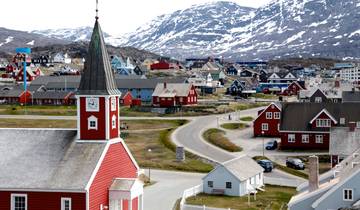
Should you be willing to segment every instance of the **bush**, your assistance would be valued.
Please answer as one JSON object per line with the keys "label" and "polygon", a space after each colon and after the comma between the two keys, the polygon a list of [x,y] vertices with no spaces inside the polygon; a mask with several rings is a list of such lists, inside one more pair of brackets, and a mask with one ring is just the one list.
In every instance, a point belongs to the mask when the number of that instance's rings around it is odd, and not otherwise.
{"label": "bush", "polygon": [[233,143],[227,138],[223,135],[225,135],[225,132],[221,130],[217,129],[210,129],[206,131],[205,131],[203,135],[204,139],[210,143],[221,148],[230,152],[241,152],[242,150],[242,148],[238,146]]}

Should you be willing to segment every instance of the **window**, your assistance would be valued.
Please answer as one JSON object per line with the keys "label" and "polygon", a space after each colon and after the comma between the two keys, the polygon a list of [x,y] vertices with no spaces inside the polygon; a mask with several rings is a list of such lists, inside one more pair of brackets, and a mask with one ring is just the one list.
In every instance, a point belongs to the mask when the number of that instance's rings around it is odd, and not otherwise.
{"label": "window", "polygon": [[323,143],[323,135],[316,135],[316,143],[321,144]]}
{"label": "window", "polygon": [[98,120],[95,116],[90,116],[88,119],[88,130],[97,130],[98,128],[97,124]]}
{"label": "window", "polygon": [[116,99],[118,98],[114,97],[111,97],[111,111],[116,111],[116,105],[117,107]]}
{"label": "window", "polygon": [[344,189],[343,192],[343,200],[346,201],[353,201],[353,189]]}
{"label": "window", "polygon": [[262,131],[268,131],[268,123],[262,123]]}
{"label": "window", "polygon": [[272,119],[272,112],[266,112],[266,119]]}
{"label": "window", "polygon": [[317,119],[316,122],[316,127],[331,127],[331,120],[329,119]]}
{"label": "window", "polygon": [[71,210],[71,198],[61,198],[61,210]]}
{"label": "window", "polygon": [[213,181],[208,181],[208,187],[212,188],[213,186]]}
{"label": "window", "polygon": [[359,120],[356,124],[356,127],[359,128],[360,128],[360,122]]}
{"label": "window", "polygon": [[226,182],[226,187],[227,189],[231,189],[232,187],[232,183],[230,182]]}
{"label": "window", "polygon": [[181,96],[179,99],[180,104],[181,103],[183,103],[183,98]]}
{"label": "window", "polygon": [[280,112],[275,112],[274,115],[274,119],[280,119]]}
{"label": "window", "polygon": [[305,134],[303,135],[302,136],[302,143],[309,143],[309,135]]}
{"label": "window", "polygon": [[315,103],[321,103],[322,102],[322,98],[320,97],[316,97],[315,99]]}
{"label": "window", "polygon": [[117,116],[113,115],[112,120],[112,129],[115,129],[116,127],[116,117]]}
{"label": "window", "polygon": [[12,194],[11,197],[11,210],[27,210],[27,195],[25,194]]}
{"label": "window", "polygon": [[295,134],[288,134],[288,142],[291,143],[295,143]]}
{"label": "window", "polygon": [[341,125],[345,125],[345,118],[340,118],[340,123]]}

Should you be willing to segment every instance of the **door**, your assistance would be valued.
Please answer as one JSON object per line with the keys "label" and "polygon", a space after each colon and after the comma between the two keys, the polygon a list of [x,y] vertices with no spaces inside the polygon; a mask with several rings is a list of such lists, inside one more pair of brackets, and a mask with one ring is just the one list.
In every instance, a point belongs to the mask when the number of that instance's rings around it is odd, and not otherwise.
{"label": "door", "polygon": [[121,210],[119,207],[119,201],[117,200],[111,200],[110,203],[110,209],[108,210]]}

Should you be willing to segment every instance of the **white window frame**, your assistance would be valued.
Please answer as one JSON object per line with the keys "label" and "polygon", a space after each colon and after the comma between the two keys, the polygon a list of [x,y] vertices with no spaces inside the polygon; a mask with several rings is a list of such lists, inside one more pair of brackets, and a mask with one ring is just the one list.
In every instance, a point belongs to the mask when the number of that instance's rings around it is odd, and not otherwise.
{"label": "white window frame", "polygon": [[116,97],[111,97],[111,101],[110,99],[111,103],[110,101],[111,105],[111,111],[116,111],[117,102],[116,101]]}
{"label": "white window frame", "polygon": [[356,123],[356,128],[360,128],[360,121],[359,121],[357,122]]}
{"label": "white window frame", "polygon": [[[319,144],[323,144],[323,135],[316,135],[315,138],[315,143]],[[318,140],[322,139],[321,140],[321,141]],[[320,137],[321,137],[321,138],[320,139]]]}
{"label": "white window frame", "polygon": [[15,197],[25,197],[25,210],[29,209],[28,208],[28,203],[27,194],[11,194],[11,210],[15,210]]}
{"label": "white window frame", "polygon": [[274,112],[274,119],[280,119],[280,112]]}
{"label": "white window frame", "polygon": [[296,141],[296,135],[294,134],[288,134],[288,143],[295,143]]}
{"label": "white window frame", "polygon": [[[345,188],[347,189],[343,189],[343,200],[346,201],[353,201],[353,197],[354,197],[353,193],[353,189]],[[351,197],[350,199],[349,192],[351,192]]]}
{"label": "white window frame", "polygon": [[262,131],[268,131],[269,130],[268,126],[269,128],[268,123],[262,123],[261,126]]}
{"label": "white window frame", "polygon": [[346,123],[345,119],[346,118],[340,118],[340,125],[345,125],[345,121]]}
{"label": "white window frame", "polygon": [[179,102],[182,103],[183,103],[183,97],[179,97]]}
{"label": "white window frame", "polygon": [[309,135],[307,134],[302,134],[302,143],[309,143]]}
{"label": "white window frame", "polygon": [[[96,117],[92,115],[92,117],[91,115],[88,119],[88,130],[98,130],[98,119]],[[95,127],[91,126],[91,122],[95,122],[95,126],[93,126]]]}
{"label": "white window frame", "polygon": [[272,119],[272,112],[266,112],[266,119]]}
{"label": "white window frame", "polygon": [[116,122],[117,118],[114,114],[112,117],[112,129],[115,129],[116,127]]}
{"label": "white window frame", "polygon": [[214,184],[214,182],[212,181],[208,181],[207,184],[209,188],[213,188]]}
{"label": "white window frame", "polygon": [[329,119],[316,119],[316,127],[324,128],[328,128],[331,127],[331,120]]}
{"label": "white window frame", "polygon": [[72,203],[71,198],[65,197],[67,198],[63,197],[61,199],[61,210],[66,210],[65,207],[65,201],[69,201],[69,210],[72,210]]}
{"label": "white window frame", "polygon": [[315,97],[315,103],[322,103],[322,97]]}

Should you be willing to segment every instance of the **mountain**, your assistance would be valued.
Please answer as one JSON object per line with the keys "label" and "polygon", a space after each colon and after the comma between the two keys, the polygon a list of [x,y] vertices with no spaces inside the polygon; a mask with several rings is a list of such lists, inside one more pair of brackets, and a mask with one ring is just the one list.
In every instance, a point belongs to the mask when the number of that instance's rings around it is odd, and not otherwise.
{"label": "mountain", "polygon": [[358,0],[274,0],[267,5],[257,9],[246,8],[230,2],[223,1],[194,6],[184,10],[180,10],[168,15],[160,16],[144,26],[129,34],[120,44],[147,50],[161,54],[180,58],[210,56],[222,56],[226,58],[235,60],[256,59],[268,59],[284,57],[333,57],[346,59],[360,58],[360,27],[358,23],[360,19],[360,4]]}
{"label": "mountain", "polygon": [[5,52],[9,52],[14,53],[16,48],[20,47],[24,47],[45,46],[51,44],[65,44],[69,43],[68,41],[60,40],[61,39],[50,38],[46,36],[41,35],[27,32],[23,31],[12,30],[4,28],[0,28],[0,51]]}

